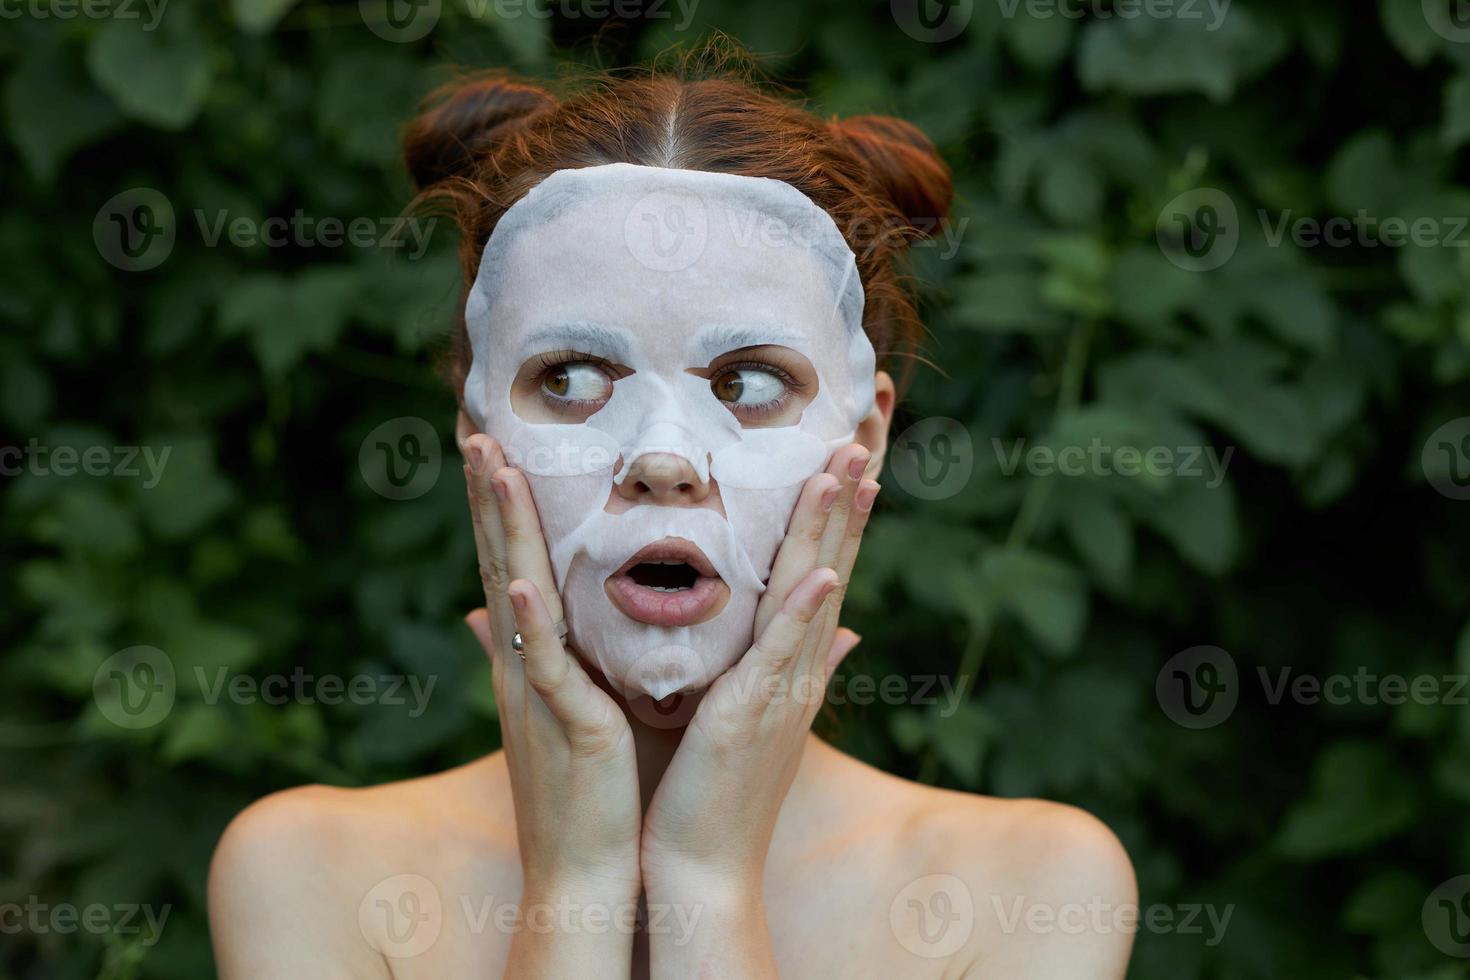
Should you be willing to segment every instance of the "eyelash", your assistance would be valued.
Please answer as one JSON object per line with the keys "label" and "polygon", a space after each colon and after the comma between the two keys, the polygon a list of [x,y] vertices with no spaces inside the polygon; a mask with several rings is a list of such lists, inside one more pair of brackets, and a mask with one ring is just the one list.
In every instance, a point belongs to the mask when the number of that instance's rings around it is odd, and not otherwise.
{"label": "eyelash", "polygon": [[[539,354],[536,359],[535,374],[537,391],[544,400],[558,408],[588,408],[602,404],[592,400],[559,398],[546,392],[544,385],[549,374],[555,370],[573,364],[590,364],[608,372],[610,381],[617,380],[611,376],[612,362],[597,355],[568,349]],[[773,374],[782,382],[786,390],[782,397],[765,403],[728,410],[758,419],[779,412],[789,403],[791,397],[803,394],[807,385],[777,365],[763,361],[748,360],[723,364],[711,371],[711,379],[726,372],[742,370],[757,370]]]}
{"label": "eyelash", "polygon": [[743,370],[756,370],[773,374],[782,382],[786,389],[782,396],[771,401],[751,406],[729,407],[730,411],[751,417],[759,418],[778,413],[786,407],[792,397],[801,395],[807,386],[775,364],[761,361],[740,361],[723,364],[711,371],[711,379],[715,378],[727,372]]}
{"label": "eyelash", "polygon": [[601,402],[583,399],[572,399],[562,398],[552,395],[545,390],[545,385],[548,375],[557,369],[566,367],[573,364],[589,364],[604,370],[608,374],[610,383],[616,379],[612,370],[612,362],[597,355],[568,349],[536,355],[535,380],[538,393],[545,401],[559,409],[572,408],[578,409],[599,406]]}

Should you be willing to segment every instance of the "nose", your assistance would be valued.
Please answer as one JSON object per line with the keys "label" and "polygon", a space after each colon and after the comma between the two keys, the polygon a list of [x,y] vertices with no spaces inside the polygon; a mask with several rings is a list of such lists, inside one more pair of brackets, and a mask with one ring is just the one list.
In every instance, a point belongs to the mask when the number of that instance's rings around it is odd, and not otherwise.
{"label": "nose", "polygon": [[618,495],[629,502],[676,506],[703,503],[711,493],[709,483],[699,478],[692,465],[684,458],[668,453],[647,453],[637,457],[622,482],[616,485]]}

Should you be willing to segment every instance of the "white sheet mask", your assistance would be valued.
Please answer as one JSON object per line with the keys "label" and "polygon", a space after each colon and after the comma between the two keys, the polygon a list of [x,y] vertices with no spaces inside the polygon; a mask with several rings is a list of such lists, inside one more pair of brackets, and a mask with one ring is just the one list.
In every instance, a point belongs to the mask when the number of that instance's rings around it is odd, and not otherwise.
{"label": "white sheet mask", "polygon": [[[744,653],[751,643],[755,609],[802,485],[846,442],[873,406],[874,351],[862,329],[863,293],[854,257],[830,216],[791,185],[772,179],[621,164],[553,172],[503,215],[487,244],[464,311],[473,353],[464,406],[480,429],[500,441],[510,463],[526,473],[543,524],[574,647],[623,692],[655,696],[705,687]],[[626,616],[608,597],[603,583],[643,547],[665,537],[687,538],[703,551],[731,591],[724,608],[702,623],[680,627],[652,626]],[[725,353],[757,345],[781,345],[802,354],[816,371],[816,391],[795,425],[747,429],[713,392],[709,378],[692,375]],[[527,360],[562,349],[599,356],[633,371],[614,382],[610,400],[582,423],[526,422],[512,406],[512,381]],[[608,503],[638,458],[654,452],[678,456],[718,489],[701,504],[639,504],[615,514]]]}

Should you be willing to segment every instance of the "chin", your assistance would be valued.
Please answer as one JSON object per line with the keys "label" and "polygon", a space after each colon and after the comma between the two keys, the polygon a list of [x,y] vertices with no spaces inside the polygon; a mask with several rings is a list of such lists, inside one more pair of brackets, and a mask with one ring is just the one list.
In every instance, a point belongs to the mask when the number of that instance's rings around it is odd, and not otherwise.
{"label": "chin", "polygon": [[[740,659],[750,646],[759,591],[746,588],[732,589],[716,578],[717,588],[711,589],[710,583],[695,583],[686,590],[613,580],[628,577],[624,570],[600,582],[580,563],[574,563],[563,591],[569,629],[569,641],[588,666],[601,672],[613,689],[630,700],[645,697],[660,701],[676,694],[693,694],[704,690]],[[681,613],[694,621],[685,623],[647,622],[642,618],[677,620]],[[638,595],[641,590],[652,590],[653,594]],[[714,596],[695,593],[717,591]]]}

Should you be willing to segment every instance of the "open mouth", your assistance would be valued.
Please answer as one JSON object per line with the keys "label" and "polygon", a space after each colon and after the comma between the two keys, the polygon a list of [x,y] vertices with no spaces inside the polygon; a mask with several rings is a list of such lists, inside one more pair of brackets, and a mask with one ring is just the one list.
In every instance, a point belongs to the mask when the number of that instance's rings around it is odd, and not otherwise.
{"label": "open mouth", "polygon": [[686,626],[705,621],[718,613],[729,598],[729,589],[702,551],[689,540],[670,537],[650,544],[637,553],[606,581],[605,590],[616,607],[630,618],[652,625]]}

